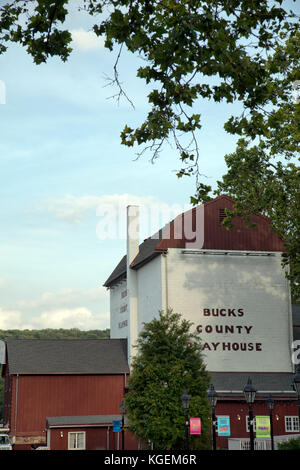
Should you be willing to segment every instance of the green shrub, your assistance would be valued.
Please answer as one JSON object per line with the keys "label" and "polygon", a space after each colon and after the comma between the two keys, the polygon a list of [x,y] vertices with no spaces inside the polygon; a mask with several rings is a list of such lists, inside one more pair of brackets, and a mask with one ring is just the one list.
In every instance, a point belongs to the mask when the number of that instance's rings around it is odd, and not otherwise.
{"label": "green shrub", "polygon": [[300,450],[300,437],[298,438],[289,440],[278,444],[278,450]]}

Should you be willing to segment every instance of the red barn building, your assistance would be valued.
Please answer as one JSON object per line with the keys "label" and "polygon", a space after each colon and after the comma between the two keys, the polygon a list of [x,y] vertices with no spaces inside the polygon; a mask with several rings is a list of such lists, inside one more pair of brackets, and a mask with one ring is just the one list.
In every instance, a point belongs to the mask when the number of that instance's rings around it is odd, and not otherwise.
{"label": "red barn building", "polygon": [[[27,449],[33,446],[46,446],[55,449],[81,448],[84,444],[84,449],[115,449],[119,443],[112,429],[114,420],[120,420],[120,404],[124,396],[129,372],[126,354],[127,347],[126,340],[118,339],[104,339],[102,340],[8,340],[6,344],[6,364],[3,365],[2,374],[5,380],[4,401],[4,423],[10,430],[10,437],[15,449]],[[137,448],[137,441],[126,434],[126,448]]]}

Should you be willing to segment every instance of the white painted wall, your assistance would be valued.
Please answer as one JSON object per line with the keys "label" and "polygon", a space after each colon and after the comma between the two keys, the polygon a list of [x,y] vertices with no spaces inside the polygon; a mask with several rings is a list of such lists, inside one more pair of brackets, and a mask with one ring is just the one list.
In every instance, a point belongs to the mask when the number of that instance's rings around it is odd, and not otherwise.
{"label": "white painted wall", "polygon": [[139,333],[143,327],[143,323],[151,321],[153,318],[158,316],[158,312],[163,309],[162,298],[162,257],[158,256],[150,262],[146,264],[137,271],[138,289],[139,317]]}
{"label": "white painted wall", "polygon": [[[126,281],[122,281],[121,283],[110,289],[110,336],[112,339],[121,338],[128,338],[129,330],[129,318],[128,299],[128,295],[124,296],[125,292],[127,293],[127,285]],[[126,311],[123,311],[125,308],[126,307]]]}
{"label": "white painted wall", "polygon": [[[158,256],[138,270],[133,272],[137,278],[138,306],[138,333],[143,327],[143,323],[151,321],[155,316],[157,317],[159,311],[165,308],[163,301],[163,294],[165,291],[163,288],[163,281],[162,268],[163,270],[162,256]],[[122,281],[122,283],[110,289],[110,334],[111,338],[129,338],[129,328],[130,292],[126,281]],[[128,295],[122,298],[122,293],[126,290]],[[126,312],[120,312],[126,304],[127,307]],[[123,325],[127,320],[127,326]],[[133,310],[136,310],[135,305]]]}
{"label": "white painted wall", "polygon": [[[169,249],[167,259],[168,306],[192,322],[195,328],[202,329],[200,336],[203,342],[208,371],[263,371],[292,372],[291,356],[292,323],[289,287],[281,266],[281,253],[274,253],[274,256],[236,256],[221,254],[183,254],[181,249]],[[218,316],[204,316],[204,309],[223,309]],[[220,333],[216,332],[216,327],[225,329],[225,326],[234,327],[234,332]],[[247,351],[240,350],[247,344]]]}
{"label": "white painted wall", "polygon": [[[183,254],[181,249],[169,249],[167,254],[156,257],[137,271],[138,313],[138,332],[143,328],[143,323],[151,321],[157,315],[159,310],[171,308],[193,323],[193,332],[197,327],[204,347],[206,364],[209,371],[292,372],[293,366],[291,361],[292,325],[291,306],[288,282],[281,267],[281,253],[274,253],[270,256],[239,256],[235,255],[215,254],[197,254],[193,253]],[[129,306],[126,312],[120,312],[123,305],[129,305],[129,298],[121,295],[126,288],[126,281],[111,290],[111,338],[129,338]],[[124,321],[128,321],[128,326],[124,326]]]}

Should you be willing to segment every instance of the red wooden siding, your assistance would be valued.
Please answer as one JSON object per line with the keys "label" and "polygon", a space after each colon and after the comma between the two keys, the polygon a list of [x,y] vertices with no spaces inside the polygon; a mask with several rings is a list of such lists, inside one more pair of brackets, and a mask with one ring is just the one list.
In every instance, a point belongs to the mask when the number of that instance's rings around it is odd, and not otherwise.
{"label": "red wooden siding", "polygon": [[[230,429],[231,433],[230,437],[239,439],[243,438],[249,439],[249,433],[246,429],[246,418],[249,414],[248,406],[245,402],[237,401],[223,401],[220,399],[217,404],[216,409],[216,416],[230,416]],[[298,416],[297,402],[292,400],[288,401],[284,396],[281,400],[276,400],[273,412],[273,426],[274,436],[280,436],[293,433],[285,433],[285,416]],[[253,412],[254,416],[269,416],[269,410],[265,401],[259,400],[253,404]],[[227,449],[228,445],[227,443],[228,437],[217,437],[217,447]]]}
{"label": "red wooden siding", "polygon": [[[68,427],[52,428],[50,432],[50,446],[51,450],[68,450],[68,432],[86,432],[86,450],[117,450],[122,448],[122,436],[119,432],[119,445],[118,442],[118,433],[113,432],[112,427],[107,428],[107,427]],[[131,433],[126,430],[124,436],[124,450],[137,450],[138,446],[138,438],[134,437]],[[107,448],[107,444],[109,441],[109,448]]]}
{"label": "red wooden siding", "polygon": [[250,221],[256,223],[256,227],[250,228],[246,228],[241,218],[236,217],[233,222],[235,228],[228,230],[222,226],[220,220],[221,211],[226,208],[233,210],[234,202],[228,198],[223,196],[205,204],[204,248],[208,249],[235,250],[264,251],[284,251],[284,247],[282,241],[270,229],[270,220],[263,216],[251,216]]}
{"label": "red wooden siding", "polygon": [[16,377],[14,377],[14,386],[11,407],[12,412],[11,427],[11,433],[14,434],[14,411],[17,410],[16,424],[17,435],[40,435],[45,430],[46,422],[46,417],[81,415],[120,414],[120,404],[123,397],[124,387],[124,375],[106,376],[99,376],[93,375],[81,376],[65,376],[49,375],[47,376],[19,376],[18,381],[18,402],[16,407]]}
{"label": "red wooden siding", "polygon": [[[277,251],[281,252],[285,251],[284,246],[279,237],[272,232],[270,228],[271,224],[269,219],[263,216],[252,215],[249,221],[255,223],[257,227],[246,228],[241,218],[237,217],[233,219],[234,228],[228,230],[221,225],[221,217],[225,208],[232,210],[234,205],[234,201],[226,196],[220,196],[212,201],[204,204],[204,242],[203,249],[228,250],[261,251]],[[169,248],[186,248],[186,242],[194,241],[185,239],[184,235],[185,231],[182,225],[182,238],[178,239],[174,234],[174,222],[171,221],[168,234],[164,234],[164,238],[157,243],[156,250],[163,251]],[[197,226],[196,221],[197,208],[193,208],[185,214],[191,213],[192,223],[192,230],[195,231]],[[184,218],[181,214],[177,219],[182,224],[184,223]],[[190,223],[190,218],[187,218],[187,223]]]}

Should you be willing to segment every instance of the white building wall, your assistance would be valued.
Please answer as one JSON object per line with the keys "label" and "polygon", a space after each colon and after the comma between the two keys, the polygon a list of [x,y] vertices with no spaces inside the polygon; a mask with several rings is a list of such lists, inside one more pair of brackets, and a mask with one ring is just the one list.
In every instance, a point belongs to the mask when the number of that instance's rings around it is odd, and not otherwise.
{"label": "white building wall", "polygon": [[[160,310],[164,309],[162,300],[163,296],[162,265],[162,257],[159,256],[145,265],[138,270],[133,272],[137,277],[138,305],[137,304],[138,316],[138,323],[137,327],[139,333],[143,328],[143,323],[151,321],[155,316],[157,317]],[[130,291],[129,291],[126,280],[110,289],[110,338],[130,338]],[[128,352],[132,355],[134,352],[133,344],[137,341],[133,340]]]}
{"label": "white building wall", "polygon": [[158,312],[163,309],[162,297],[163,293],[162,276],[162,257],[158,256],[150,262],[146,264],[137,271],[138,289],[139,319],[139,333],[143,327],[143,323],[151,321],[154,317],[158,317]]}
{"label": "white building wall", "polygon": [[203,343],[207,369],[211,371],[245,371],[292,372],[291,352],[292,332],[292,323],[289,287],[281,266],[281,253],[274,253],[270,256],[242,256],[226,254],[183,254],[181,249],[168,249],[167,266],[168,306],[193,323],[193,329],[197,328]]}
{"label": "white building wall", "polygon": [[128,338],[129,318],[128,300],[127,289],[127,285],[126,281],[122,281],[121,283],[117,285],[110,289],[110,337],[113,339],[124,338]]}

